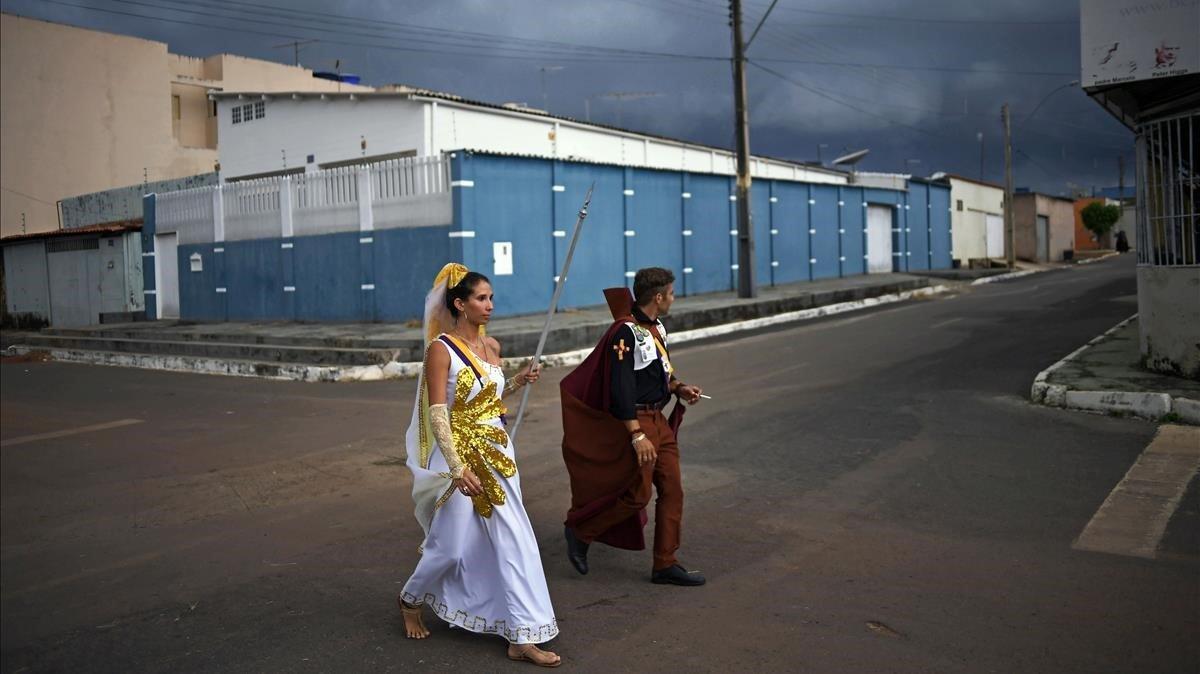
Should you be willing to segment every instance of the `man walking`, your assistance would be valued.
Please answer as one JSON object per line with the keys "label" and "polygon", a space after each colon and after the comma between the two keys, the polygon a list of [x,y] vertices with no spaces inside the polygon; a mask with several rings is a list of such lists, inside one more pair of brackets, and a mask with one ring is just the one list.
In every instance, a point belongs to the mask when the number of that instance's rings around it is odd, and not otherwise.
{"label": "man walking", "polygon": [[683,501],[677,432],[685,408],[677,402],[669,419],[662,413],[672,395],[691,405],[701,398],[701,387],[687,385],[676,377],[667,350],[666,332],[660,318],[667,315],[674,299],[672,271],[661,268],[646,268],[636,272],[632,298],[625,287],[604,291],[615,320],[588,358],[561,382],[564,430],[563,451],[571,481],[572,501],[565,528],[569,560],[579,573],[587,574],[589,545],[596,540],[622,549],[644,550],[643,529],[652,488],[656,491],[654,553],[651,579],[653,583],[687,586],[704,585],[705,577],[680,565],[675,555],[680,544]]}

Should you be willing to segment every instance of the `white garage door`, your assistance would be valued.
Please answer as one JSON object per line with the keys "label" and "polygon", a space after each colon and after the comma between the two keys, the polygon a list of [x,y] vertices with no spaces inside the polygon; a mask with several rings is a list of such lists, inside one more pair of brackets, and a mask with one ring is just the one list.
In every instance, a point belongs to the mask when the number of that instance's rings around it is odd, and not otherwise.
{"label": "white garage door", "polygon": [[868,273],[889,273],[893,271],[892,229],[892,209],[884,206],[868,206],[868,230],[867,243]]}
{"label": "white garage door", "polygon": [[985,220],[986,242],[986,256],[989,258],[1002,258],[1006,257],[1004,242],[1004,225],[1002,216],[990,214],[985,214]]}

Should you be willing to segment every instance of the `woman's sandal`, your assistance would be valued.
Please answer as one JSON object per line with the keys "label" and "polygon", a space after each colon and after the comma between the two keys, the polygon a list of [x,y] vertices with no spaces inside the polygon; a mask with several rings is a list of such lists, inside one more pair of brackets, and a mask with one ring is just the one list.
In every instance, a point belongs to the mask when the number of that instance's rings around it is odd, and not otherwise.
{"label": "woman's sandal", "polygon": [[428,637],[430,633],[423,623],[421,612],[421,606],[409,606],[403,601],[402,597],[398,597],[397,601],[404,618],[407,638],[414,639],[423,639]]}
{"label": "woman's sandal", "polygon": [[508,653],[508,659],[515,661],[526,661],[541,667],[554,668],[562,665],[562,658],[556,654],[545,651],[532,644],[526,644],[519,647],[520,649],[514,654],[512,649],[514,645],[510,645]]}

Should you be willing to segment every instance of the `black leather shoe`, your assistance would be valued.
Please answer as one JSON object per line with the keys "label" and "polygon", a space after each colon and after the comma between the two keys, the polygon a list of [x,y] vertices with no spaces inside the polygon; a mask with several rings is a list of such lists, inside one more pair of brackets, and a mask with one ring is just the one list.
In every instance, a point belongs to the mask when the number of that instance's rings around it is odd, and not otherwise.
{"label": "black leather shoe", "polygon": [[586,575],[589,570],[587,556],[589,544],[581,541],[577,538],[572,528],[564,527],[564,533],[567,544],[567,553],[568,559],[574,568],[582,575]]}
{"label": "black leather shoe", "polygon": [[700,586],[706,583],[705,577],[697,571],[689,571],[677,564],[665,569],[657,570],[652,572],[651,582],[657,584],[670,584],[682,586]]}

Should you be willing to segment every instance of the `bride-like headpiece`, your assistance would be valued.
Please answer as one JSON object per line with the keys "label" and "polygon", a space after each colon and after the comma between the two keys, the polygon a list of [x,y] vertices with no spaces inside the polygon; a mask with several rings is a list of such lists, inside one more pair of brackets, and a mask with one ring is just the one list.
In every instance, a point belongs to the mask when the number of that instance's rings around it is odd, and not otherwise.
{"label": "bride-like headpiece", "polygon": [[[442,333],[451,331],[455,324],[455,320],[446,306],[445,300],[448,290],[457,286],[469,272],[468,268],[460,263],[447,263],[439,272],[435,278],[431,289],[426,296],[424,314],[424,337],[426,346]],[[480,336],[484,334],[484,327],[480,326]]]}

